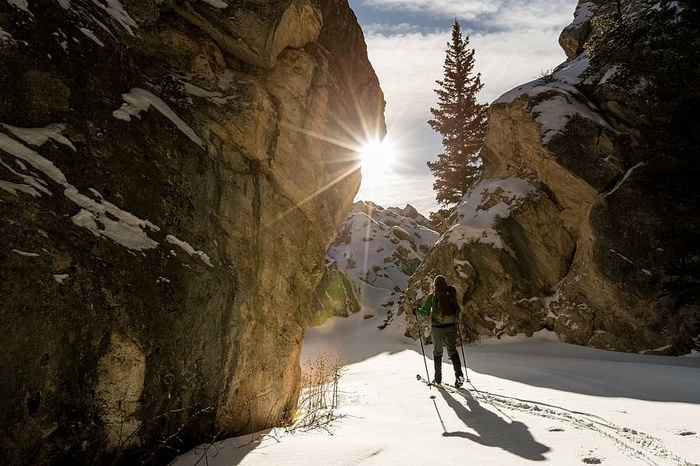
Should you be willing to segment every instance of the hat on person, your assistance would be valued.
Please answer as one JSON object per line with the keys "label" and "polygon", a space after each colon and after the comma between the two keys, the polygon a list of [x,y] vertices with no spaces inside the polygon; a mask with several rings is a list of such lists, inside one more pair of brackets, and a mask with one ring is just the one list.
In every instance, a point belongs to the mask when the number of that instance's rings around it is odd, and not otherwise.
{"label": "hat on person", "polygon": [[437,287],[442,286],[446,286],[447,284],[446,278],[444,276],[440,275],[439,275],[435,277],[434,282],[434,286]]}

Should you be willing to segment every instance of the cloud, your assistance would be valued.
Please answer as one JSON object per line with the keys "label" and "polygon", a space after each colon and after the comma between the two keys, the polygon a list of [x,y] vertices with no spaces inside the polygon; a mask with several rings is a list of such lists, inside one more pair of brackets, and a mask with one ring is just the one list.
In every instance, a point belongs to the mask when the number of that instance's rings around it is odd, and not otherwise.
{"label": "cloud", "polygon": [[391,12],[397,14],[414,15],[417,23],[421,22],[420,16],[436,19],[458,20],[465,29],[500,31],[528,31],[559,27],[562,23],[573,20],[573,13],[577,4],[577,0],[479,0],[465,1],[443,0],[361,0],[360,3],[363,7],[381,12]]}
{"label": "cloud", "polygon": [[451,0],[363,0],[362,4],[367,7],[374,8],[381,11],[398,11],[419,14],[428,14],[434,17],[459,17],[463,19],[472,19],[483,14],[497,12],[501,1],[482,1],[458,2]]}

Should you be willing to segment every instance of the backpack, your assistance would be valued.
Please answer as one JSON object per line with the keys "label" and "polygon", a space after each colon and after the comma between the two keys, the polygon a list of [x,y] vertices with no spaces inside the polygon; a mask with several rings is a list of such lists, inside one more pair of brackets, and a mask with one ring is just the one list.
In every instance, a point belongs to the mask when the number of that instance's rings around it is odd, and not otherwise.
{"label": "backpack", "polygon": [[435,308],[433,313],[435,321],[442,323],[450,323],[456,321],[456,316],[460,313],[460,308],[456,298],[456,290],[453,286],[448,286],[443,288],[439,288],[435,290]]}

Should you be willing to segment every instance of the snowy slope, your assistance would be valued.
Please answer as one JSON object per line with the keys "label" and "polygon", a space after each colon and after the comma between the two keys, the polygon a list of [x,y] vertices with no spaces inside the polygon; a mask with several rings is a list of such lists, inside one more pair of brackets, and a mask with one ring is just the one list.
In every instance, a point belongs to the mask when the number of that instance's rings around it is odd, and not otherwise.
{"label": "snowy slope", "polygon": [[379,309],[392,307],[407,285],[410,277],[422,262],[426,254],[438,239],[438,233],[426,227],[428,220],[409,205],[402,209],[396,208],[384,208],[373,203],[360,201],[355,203],[340,230],[339,235],[326,254],[327,263],[332,263],[350,280],[354,296],[364,310],[375,312]]}
{"label": "snowy slope", "polygon": [[[280,429],[252,434],[198,448],[176,459],[175,466],[199,464],[220,465],[349,465],[353,464],[388,465],[453,464],[504,465],[530,464],[534,461],[555,465],[604,464],[611,465],[700,465],[700,357],[674,358],[610,352],[560,343],[552,334],[544,331],[531,338],[521,337],[485,341],[479,346],[464,348],[471,382],[466,393],[430,388],[415,379],[426,371],[419,343],[405,338],[395,331],[378,331],[375,323],[357,314],[346,319],[336,318],[306,334],[303,359],[328,351],[342,352],[349,365],[340,381],[340,416],[328,429],[305,432]],[[424,348],[429,356],[433,347]]]}

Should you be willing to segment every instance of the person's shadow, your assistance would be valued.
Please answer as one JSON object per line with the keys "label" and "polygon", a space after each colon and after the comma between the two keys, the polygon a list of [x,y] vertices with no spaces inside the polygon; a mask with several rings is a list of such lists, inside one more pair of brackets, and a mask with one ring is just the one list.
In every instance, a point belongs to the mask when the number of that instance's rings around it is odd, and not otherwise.
{"label": "person's shadow", "polygon": [[445,390],[439,391],[448,404],[465,424],[478,433],[462,432],[444,432],[443,437],[459,437],[471,440],[486,446],[497,447],[524,458],[535,461],[542,461],[546,459],[543,454],[551,450],[548,446],[539,443],[532,437],[526,425],[521,422],[515,421],[508,422],[489,410],[482,407],[475,398],[465,392],[463,395],[467,402],[467,407]]}

